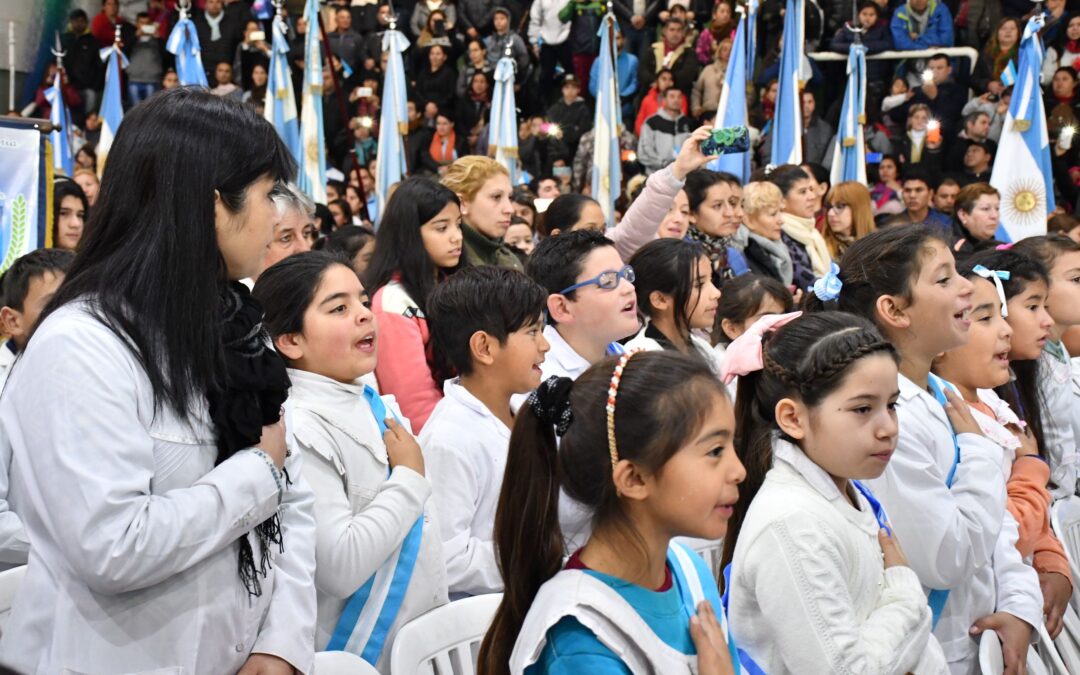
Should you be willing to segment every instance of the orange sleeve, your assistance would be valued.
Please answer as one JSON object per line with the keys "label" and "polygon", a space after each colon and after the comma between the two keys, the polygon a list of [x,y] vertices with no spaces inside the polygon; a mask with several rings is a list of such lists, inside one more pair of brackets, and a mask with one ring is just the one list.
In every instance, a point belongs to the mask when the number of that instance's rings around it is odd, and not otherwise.
{"label": "orange sleeve", "polygon": [[1007,483],[1008,502],[1007,507],[1018,523],[1019,529],[1019,537],[1017,547],[1023,557],[1027,558],[1035,553],[1036,543],[1049,533],[1049,510],[1050,498],[1046,488],[1050,475],[1049,465],[1038,457],[1022,457],[1013,463],[1010,477]]}

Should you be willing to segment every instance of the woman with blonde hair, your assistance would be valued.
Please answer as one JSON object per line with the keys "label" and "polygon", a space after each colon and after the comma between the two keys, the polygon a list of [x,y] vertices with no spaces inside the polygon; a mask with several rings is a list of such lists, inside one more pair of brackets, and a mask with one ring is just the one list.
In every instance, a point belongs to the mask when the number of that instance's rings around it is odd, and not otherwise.
{"label": "woman with blonde hair", "polygon": [[851,243],[876,230],[869,191],[864,184],[854,181],[847,181],[834,186],[827,195],[824,206],[826,211],[826,226],[822,229],[822,234],[833,260],[838,260]]}
{"label": "woman with blonde hair", "polygon": [[455,160],[449,167],[441,179],[442,184],[457,194],[461,204],[461,229],[468,258],[473,264],[498,266],[523,271],[520,260],[503,240],[514,212],[514,205],[511,199],[512,189],[508,172],[505,167],[493,159],[478,155],[468,155]]}
{"label": "woman with blonde hair", "polygon": [[743,189],[743,202],[744,220],[739,237],[745,235],[747,243],[743,251],[751,272],[773,278],[790,287],[793,281],[793,266],[788,246],[783,240],[783,219],[781,215],[784,201],[781,189],[771,182],[750,182]]}

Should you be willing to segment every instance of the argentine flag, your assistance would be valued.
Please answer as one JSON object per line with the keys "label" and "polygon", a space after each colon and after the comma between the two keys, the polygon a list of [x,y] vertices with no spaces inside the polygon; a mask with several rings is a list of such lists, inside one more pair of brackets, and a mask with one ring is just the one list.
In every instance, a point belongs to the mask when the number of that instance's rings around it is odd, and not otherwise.
{"label": "argentine flag", "polygon": [[838,131],[836,135],[832,159],[830,180],[832,185],[847,181],[867,182],[864,137],[866,77],[866,48],[860,42],[851,45],[848,62],[848,77]]}
{"label": "argentine flag", "polygon": [[319,0],[306,0],[304,16],[309,27],[305,39],[305,62],[301,106],[300,131],[302,155],[299,162],[298,187],[317,203],[326,203],[326,166],[322,94],[323,80],[321,36],[318,27]]}
{"label": "argentine flag", "polygon": [[264,108],[264,116],[275,128],[299,166],[301,156],[299,122],[292,82],[292,78],[287,56],[289,48],[285,35],[285,19],[279,14],[272,21],[272,50],[267,85],[268,99]]}
{"label": "argentine flag", "polygon": [[594,144],[591,174],[591,195],[600,204],[608,228],[614,227],[615,203],[621,189],[621,156],[619,140],[621,124],[621,109],[615,68],[614,41],[613,37],[615,16],[609,11],[603,19],[598,33],[601,39],[598,59],[600,63],[597,78],[598,84],[594,122]]}
{"label": "argentine flag", "polygon": [[758,0],[749,0],[746,6],[747,25],[746,36],[745,35],[747,57],[746,62],[746,80],[753,83],[754,69],[755,65],[757,48],[756,44],[757,18],[759,8],[759,4]]}
{"label": "argentine flag", "polygon": [[497,63],[494,76],[495,82],[489,129],[489,148],[494,149],[494,158],[509,171],[511,185],[517,185],[518,141],[518,127],[514,89],[515,75],[515,62],[511,57],[504,55]]}
{"label": "argentine flag", "polygon": [[402,54],[410,45],[408,39],[396,29],[396,23],[392,23],[390,29],[383,33],[382,50],[388,54],[387,69],[384,79],[377,154],[378,159],[375,180],[379,214],[385,213],[386,198],[391,186],[403,179],[407,171],[406,153],[404,135],[408,131],[406,83]]}
{"label": "argentine flag", "polygon": [[804,38],[804,0],[787,0],[783,32],[783,42],[780,62],[779,83],[772,133],[772,142],[770,163],[777,166],[785,164],[802,164],[802,124],[800,84],[809,78],[809,65],[803,52]]}
{"label": "argentine flag", "polygon": [[100,57],[106,64],[106,72],[105,83],[100,110],[101,123],[99,140],[96,147],[97,157],[97,170],[99,177],[103,173],[110,148],[123,118],[121,70],[127,67],[128,62],[117,41],[113,45],[100,50]]}
{"label": "argentine flag", "polygon": [[[747,62],[748,17],[744,6],[739,6],[737,11],[742,14],[735,36],[713,127],[717,129],[725,127],[748,126],[748,118],[746,102],[746,86],[748,70]],[[750,171],[750,151],[740,153],[722,155],[710,163],[708,168],[714,171],[724,171],[739,177],[744,184],[749,181]]]}
{"label": "argentine flag", "polygon": [[73,158],[71,150],[69,118],[63,97],[62,88],[63,70],[61,65],[57,70],[52,86],[45,91],[45,98],[51,107],[50,120],[53,128],[50,134],[50,142],[52,147],[53,167],[55,171],[62,172],[70,178],[73,174]]}
{"label": "argentine flag", "polygon": [[1000,225],[995,236],[1000,240],[1009,242],[1047,233],[1047,216],[1054,208],[1050,147],[1043,101],[1039,83],[1043,54],[1038,33],[1044,22],[1044,17],[1040,15],[1029,19],[1020,44],[1015,84],[1009,109],[999,141],[997,156],[1004,160],[994,162],[990,182],[1001,194]]}
{"label": "argentine flag", "polygon": [[176,57],[176,71],[178,79],[181,85],[193,85],[208,87],[208,83],[201,58],[201,48],[196,28],[191,20],[185,7],[181,5],[179,9],[179,19],[170,34],[166,43],[166,49]]}

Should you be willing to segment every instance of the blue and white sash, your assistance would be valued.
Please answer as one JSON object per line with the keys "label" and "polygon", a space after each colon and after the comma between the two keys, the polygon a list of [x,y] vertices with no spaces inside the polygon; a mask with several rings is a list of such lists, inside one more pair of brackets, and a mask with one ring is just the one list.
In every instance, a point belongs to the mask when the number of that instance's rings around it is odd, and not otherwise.
{"label": "blue and white sash", "polygon": [[[358,655],[373,666],[378,662],[389,634],[403,603],[419,553],[424,518],[422,514],[409,530],[401,545],[380,569],[351,596],[324,651],[347,651]],[[385,433],[387,429],[385,421],[389,413],[381,398],[371,387],[365,386],[364,394],[378,425],[380,432]]]}
{"label": "blue and white sash", "polygon": [[679,589],[686,613],[691,617],[697,614],[697,604],[704,600],[709,600],[726,636],[727,644],[735,675],[741,675],[744,671],[751,675],[755,675],[761,671],[747,668],[741,660],[745,653],[737,648],[726,615],[726,605],[720,597],[713,575],[700,555],[681,544],[672,542],[669,548],[667,558],[668,565],[672,572],[673,582]]}
{"label": "blue and white sash", "polygon": [[[939,620],[950,593],[950,589],[932,589],[928,596],[928,601],[932,614],[932,628],[935,628]],[[928,379],[928,384],[931,394],[944,407],[949,404],[944,392],[944,387],[952,387],[953,385],[931,373]],[[961,452],[956,432],[949,423],[954,447],[954,460],[946,479],[946,486],[951,489],[954,481],[957,468],[961,460]]]}

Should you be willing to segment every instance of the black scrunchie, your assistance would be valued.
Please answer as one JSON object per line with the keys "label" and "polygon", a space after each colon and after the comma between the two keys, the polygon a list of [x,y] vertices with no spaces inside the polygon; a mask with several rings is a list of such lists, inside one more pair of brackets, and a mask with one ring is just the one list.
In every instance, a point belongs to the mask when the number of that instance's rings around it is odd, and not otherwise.
{"label": "black scrunchie", "polygon": [[[209,413],[216,431],[218,452],[216,464],[220,464],[240,450],[259,444],[263,427],[277,422],[290,385],[284,361],[270,346],[269,339],[262,325],[263,310],[244,285],[233,281],[222,289],[221,308],[224,367],[221,388],[208,391]],[[260,547],[260,559],[257,566],[247,534],[240,538],[238,567],[241,579],[250,595],[259,596],[262,592],[260,577],[265,578],[271,565],[269,546],[274,543],[281,554],[284,544],[279,520],[276,514],[254,528]],[[289,484],[288,473],[284,472],[286,488]]]}
{"label": "black scrunchie", "polygon": [[553,376],[542,382],[537,389],[532,392],[528,399],[528,404],[533,412],[541,421],[554,425],[557,435],[561,437],[565,435],[573,419],[569,398],[573,383],[571,378]]}

